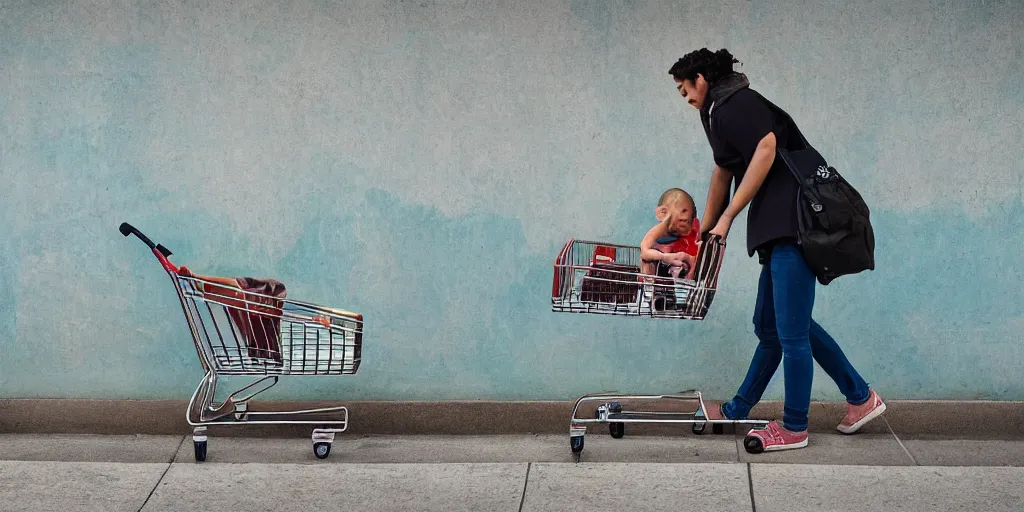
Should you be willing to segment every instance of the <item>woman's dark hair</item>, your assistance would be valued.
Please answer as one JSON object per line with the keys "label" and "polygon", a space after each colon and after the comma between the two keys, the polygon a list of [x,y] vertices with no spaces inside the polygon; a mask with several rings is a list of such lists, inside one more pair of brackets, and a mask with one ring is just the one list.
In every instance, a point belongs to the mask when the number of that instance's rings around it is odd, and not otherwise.
{"label": "woman's dark hair", "polygon": [[669,69],[669,74],[678,80],[695,80],[698,74],[702,74],[707,82],[712,83],[720,78],[733,72],[733,63],[739,63],[727,49],[721,49],[713,53],[707,48],[703,48],[684,55]]}

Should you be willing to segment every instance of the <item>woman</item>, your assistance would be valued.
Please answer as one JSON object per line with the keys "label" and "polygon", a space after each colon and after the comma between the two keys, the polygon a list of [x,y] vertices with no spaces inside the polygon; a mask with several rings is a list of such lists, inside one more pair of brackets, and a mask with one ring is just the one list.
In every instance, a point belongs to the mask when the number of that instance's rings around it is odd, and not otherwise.
{"label": "woman", "polygon": [[[754,453],[806,447],[811,387],[815,360],[831,376],[848,401],[847,413],[837,429],[851,435],[884,412],[886,406],[879,395],[861,378],[832,337],[811,318],[816,281],[797,244],[797,183],[781,161],[776,161],[776,147],[799,149],[800,139],[784,119],[776,116],[751,88],[745,75],[733,71],[733,63],[739,62],[725,48],[713,53],[705,48],[687,54],[669,69],[681,94],[699,113],[713,153],[714,165],[701,229],[726,238],[734,218],[749,204],[747,219],[747,248],[749,257],[757,253],[762,267],[753,317],[754,331],[759,341],[745,379],[732,400],[706,411],[708,419],[746,419],[752,407],[760,400],[779,363],[783,362],[785,396],[782,423],[771,421],[765,429],[751,430],[744,442],[747,451]],[[728,201],[730,181],[736,182],[732,201]]]}

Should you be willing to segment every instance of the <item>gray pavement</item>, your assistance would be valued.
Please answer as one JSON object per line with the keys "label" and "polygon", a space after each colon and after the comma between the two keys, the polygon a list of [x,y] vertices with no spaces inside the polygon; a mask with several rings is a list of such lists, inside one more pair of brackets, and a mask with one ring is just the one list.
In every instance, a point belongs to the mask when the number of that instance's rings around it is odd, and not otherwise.
{"label": "gray pavement", "polygon": [[0,511],[172,511],[231,510],[288,512],[301,510],[432,511],[474,510],[489,511],[757,510],[814,511],[849,510],[1024,510],[1024,440],[925,438],[903,439],[884,434],[848,436],[814,433],[807,449],[757,456],[744,453],[738,436],[629,436],[616,440],[595,431],[588,434],[581,462],[573,462],[565,435],[479,436],[358,436],[339,434],[328,460],[315,459],[308,439],[217,437],[215,430],[210,436],[208,461],[196,464],[193,459],[191,439],[182,436],[0,435]]}

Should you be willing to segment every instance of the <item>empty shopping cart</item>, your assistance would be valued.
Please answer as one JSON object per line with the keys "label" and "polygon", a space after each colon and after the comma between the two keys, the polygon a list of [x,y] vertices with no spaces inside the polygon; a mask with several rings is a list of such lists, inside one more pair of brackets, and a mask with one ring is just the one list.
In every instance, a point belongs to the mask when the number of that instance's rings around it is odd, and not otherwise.
{"label": "empty shopping cart", "polygon": [[[169,262],[171,251],[153,242],[130,224],[122,223],[119,230],[124,236],[135,235],[149,247],[171,279],[180,302],[205,374],[189,402],[185,418],[193,428],[195,461],[205,461],[207,456],[207,427],[214,425],[280,425],[297,424],[316,425],[312,433],[313,452],[320,460],[328,457],[336,433],[344,432],[348,426],[348,409],[344,406],[285,411],[249,410],[249,401],[276,384],[281,376],[322,376],[355,374],[360,366],[363,329],[363,317],[359,314],[285,298],[279,293],[261,293],[240,285],[236,279],[202,277]],[[215,400],[218,378],[229,376],[252,377],[253,381],[230,393],[222,401]]]}

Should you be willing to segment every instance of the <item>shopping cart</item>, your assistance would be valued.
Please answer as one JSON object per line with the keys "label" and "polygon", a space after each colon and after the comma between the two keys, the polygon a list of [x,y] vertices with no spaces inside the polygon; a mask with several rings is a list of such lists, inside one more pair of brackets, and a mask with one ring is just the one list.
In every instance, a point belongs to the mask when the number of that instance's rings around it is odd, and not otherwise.
{"label": "shopping cart", "polygon": [[[195,461],[205,461],[207,454],[207,427],[214,425],[277,425],[300,424],[318,425],[312,432],[313,452],[318,459],[327,458],[336,433],[344,432],[348,425],[348,409],[344,406],[288,411],[248,411],[248,403],[252,398],[276,385],[281,375],[350,375],[356,373],[360,364],[363,320],[360,314],[254,292],[184,272],[169,261],[171,251],[153,242],[130,224],[124,222],[118,229],[124,236],[135,235],[150,248],[171,278],[180,301],[205,374],[189,402],[186,418],[193,431]],[[218,377],[253,376],[254,381],[229,394],[220,403],[215,400]]]}
{"label": "shopping cart", "polygon": [[[706,235],[697,255],[692,279],[673,278],[664,265],[656,264],[654,274],[641,273],[640,247],[570,239],[555,259],[552,291],[552,311],[559,312],[629,316],[668,319],[704,320],[715,296],[725,248],[724,240],[716,235]],[[675,394],[644,395],[608,393],[586,395],[576,400],[570,421],[570,448],[577,462],[584,447],[584,437],[588,424],[607,424],[612,438],[623,438],[626,423],[675,424],[690,424],[694,434],[701,435],[710,423],[714,434],[722,434],[726,425],[746,424],[765,427],[767,420],[708,420],[702,392],[692,389]],[[624,403],[638,402],[652,406],[642,410],[629,411],[622,408]],[[596,404],[591,417],[581,416],[582,404]],[[693,409],[680,409],[680,404],[692,403]]]}

